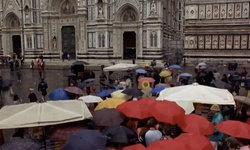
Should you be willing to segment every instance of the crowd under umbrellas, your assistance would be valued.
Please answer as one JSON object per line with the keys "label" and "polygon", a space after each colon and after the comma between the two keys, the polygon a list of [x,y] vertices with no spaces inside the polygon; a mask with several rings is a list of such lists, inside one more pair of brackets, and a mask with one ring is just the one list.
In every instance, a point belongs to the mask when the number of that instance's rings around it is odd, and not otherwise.
{"label": "crowd under umbrellas", "polygon": [[[14,147],[24,147],[21,149],[38,149],[42,147],[45,149],[51,149],[55,148],[69,150],[77,150],[82,149],[86,150],[115,149],[133,150],[138,149],[156,150],[163,149],[174,150],[178,149],[185,150],[207,150],[220,149],[220,147],[235,149],[249,146],[248,139],[250,139],[250,127],[248,117],[244,120],[236,115],[236,119],[227,114],[224,114],[225,110],[233,109],[232,113],[241,111],[241,115],[248,112],[249,99],[244,96],[233,96],[232,85],[221,80],[213,78],[209,85],[207,84],[211,74],[206,71],[207,67],[204,62],[193,68],[197,70],[197,75],[179,71],[183,68],[174,64],[164,68],[156,68],[152,67],[140,68],[135,64],[119,64],[104,68],[103,72],[110,72],[105,81],[99,82],[90,75],[84,78],[77,77],[82,73],[71,72],[67,75],[69,78],[69,87],[56,89],[49,94],[49,98],[46,102],[40,103],[33,103],[5,106],[0,111],[0,129],[18,128],[19,134],[15,134],[15,138],[2,145],[0,149],[10,149]],[[22,131],[32,127],[42,127],[42,137],[34,138],[35,136],[26,137],[20,134],[20,129]],[[212,119],[208,118],[208,114],[198,113],[197,106],[209,106],[209,110],[213,113]],[[95,86],[100,86],[100,92],[94,89]],[[223,143],[226,145],[220,145],[217,143]],[[43,142],[38,143],[37,139]],[[82,63],[77,63],[77,65],[82,65]],[[16,112],[21,112],[17,116]]]}

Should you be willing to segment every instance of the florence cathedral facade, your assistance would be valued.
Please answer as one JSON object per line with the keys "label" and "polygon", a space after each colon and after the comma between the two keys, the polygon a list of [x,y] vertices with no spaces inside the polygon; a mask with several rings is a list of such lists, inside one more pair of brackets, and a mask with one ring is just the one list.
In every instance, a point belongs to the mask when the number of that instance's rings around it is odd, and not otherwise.
{"label": "florence cathedral facade", "polygon": [[[63,54],[70,54],[71,59],[135,59],[139,60],[154,59],[161,59],[165,52],[170,50],[170,40],[181,40],[182,30],[182,16],[181,11],[183,7],[180,0],[1,0],[0,7],[0,55],[10,55],[14,53],[22,54],[27,59],[32,59],[40,55],[47,59],[61,59]],[[195,38],[191,36],[190,39]]]}

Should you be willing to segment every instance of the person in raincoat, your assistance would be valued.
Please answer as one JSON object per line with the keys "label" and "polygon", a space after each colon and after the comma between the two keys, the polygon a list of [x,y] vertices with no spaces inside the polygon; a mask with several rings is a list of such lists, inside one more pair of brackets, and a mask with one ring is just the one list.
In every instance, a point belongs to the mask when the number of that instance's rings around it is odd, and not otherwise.
{"label": "person in raincoat", "polygon": [[[213,115],[212,124],[215,126],[221,122],[223,121],[223,117],[220,111],[221,111],[219,106],[215,104],[209,109],[215,114]],[[220,132],[216,129],[215,128],[213,135],[210,135],[209,138],[215,150],[219,149],[218,148],[218,144],[221,139],[222,141],[223,135],[224,134]]]}

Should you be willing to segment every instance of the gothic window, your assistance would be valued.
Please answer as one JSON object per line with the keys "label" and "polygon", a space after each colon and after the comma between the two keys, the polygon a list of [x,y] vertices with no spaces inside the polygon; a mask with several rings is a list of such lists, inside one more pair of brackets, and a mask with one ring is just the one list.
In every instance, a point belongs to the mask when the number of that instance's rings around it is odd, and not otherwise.
{"label": "gothic window", "polygon": [[11,20],[10,22],[10,26],[15,28],[16,27],[20,27],[20,23],[18,17],[14,16]]}
{"label": "gothic window", "polygon": [[98,36],[98,39],[99,47],[105,47],[105,34],[104,33],[100,33]]}
{"label": "gothic window", "polygon": [[88,48],[95,48],[95,33],[91,32],[90,31],[87,35],[88,39]]}
{"label": "gothic window", "polygon": [[33,23],[42,23],[41,13],[40,0],[32,0],[32,4],[33,14]]}
{"label": "gothic window", "polygon": [[157,38],[157,33],[153,31],[152,33],[151,31],[150,38],[150,47],[157,47],[158,37]]}
{"label": "gothic window", "polygon": [[26,38],[27,48],[29,48],[27,49],[32,48],[32,39],[31,35],[27,35]]}
{"label": "gothic window", "polygon": [[36,37],[36,45],[37,49],[43,49],[43,35],[41,34],[37,34]]}
{"label": "gothic window", "polygon": [[110,20],[114,19],[113,18],[113,7],[112,0],[108,0],[107,3],[108,4],[107,9],[107,18]]}
{"label": "gothic window", "polygon": [[145,29],[143,32],[143,42],[142,40],[143,44],[143,48],[146,48],[147,46],[147,31]]}
{"label": "gothic window", "polygon": [[96,16],[95,9],[95,0],[88,0],[87,2],[88,8],[87,6],[88,12],[87,10],[88,14],[88,20],[95,20],[95,14]]}
{"label": "gothic window", "polygon": [[113,48],[113,32],[109,32],[109,48]]}
{"label": "gothic window", "polygon": [[61,6],[61,14],[66,15],[70,15],[75,13],[75,8],[73,4],[71,4],[73,3],[69,1],[71,0],[66,0],[66,2],[65,0]]}
{"label": "gothic window", "polygon": [[127,22],[128,21],[135,21],[136,20],[136,16],[133,10],[128,10],[124,13],[123,17],[123,21]]}

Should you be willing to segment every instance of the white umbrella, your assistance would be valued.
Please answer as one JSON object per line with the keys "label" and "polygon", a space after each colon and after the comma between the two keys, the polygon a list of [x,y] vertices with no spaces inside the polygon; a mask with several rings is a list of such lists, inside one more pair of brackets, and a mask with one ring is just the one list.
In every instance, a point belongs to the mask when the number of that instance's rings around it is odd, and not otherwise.
{"label": "white umbrella", "polygon": [[78,99],[83,101],[85,103],[98,103],[102,101],[103,101],[103,99],[97,96],[89,95],[85,96],[83,96],[78,98]]}
{"label": "white umbrella", "polygon": [[180,86],[169,88],[167,88],[160,92],[160,94],[157,100],[163,100],[165,99],[171,101],[190,101],[194,103],[210,104],[227,105],[235,105],[235,102],[233,96],[229,91],[224,89],[220,89],[212,87],[200,85],[196,83],[195,83],[191,85]]}
{"label": "white umbrella", "polygon": [[92,116],[86,105],[80,101],[76,100],[65,100],[63,101],[50,101],[42,103],[31,103],[15,105],[8,106],[4,106],[0,111],[0,129],[21,128],[30,127],[34,127],[52,125],[78,121],[83,120],[88,118],[92,118]]}
{"label": "white umbrella", "polygon": [[122,93],[123,90],[116,90],[118,91],[113,91],[115,92],[111,93],[111,97],[114,98],[118,98],[122,99],[127,100],[131,99],[132,97],[126,94]]}
{"label": "white umbrella", "polygon": [[204,66],[208,65],[204,62],[200,62],[200,64],[199,62],[197,66]]}
{"label": "white umbrella", "polygon": [[104,71],[126,71],[136,69],[138,68],[138,65],[136,64],[130,64],[121,63],[107,67],[104,68]]}

